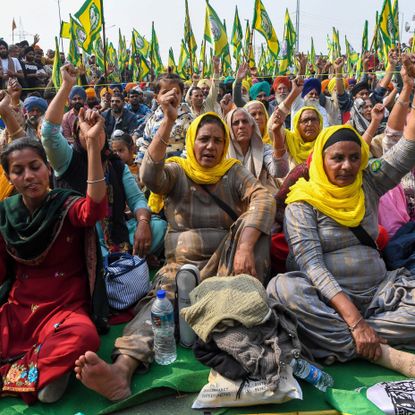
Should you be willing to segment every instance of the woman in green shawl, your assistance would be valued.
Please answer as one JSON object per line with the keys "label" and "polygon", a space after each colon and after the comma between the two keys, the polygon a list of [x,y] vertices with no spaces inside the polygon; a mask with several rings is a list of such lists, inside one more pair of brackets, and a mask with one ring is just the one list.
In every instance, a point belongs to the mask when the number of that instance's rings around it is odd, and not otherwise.
{"label": "woman in green shawl", "polygon": [[[49,183],[51,171],[43,148],[39,141],[28,138],[20,138],[11,143],[1,154],[1,164],[8,179],[19,193],[0,202],[0,284],[11,286],[6,303],[0,307],[0,328],[2,335],[0,339],[0,395],[18,395],[29,405],[37,400],[48,403],[58,400],[63,394],[76,358],[87,350],[99,348],[99,337],[90,316],[97,311],[91,308],[92,298],[96,298],[97,281],[93,271],[88,282],[88,272],[95,264],[93,260],[96,250],[91,236],[94,223],[105,215],[106,191],[100,153],[105,137],[103,120],[96,112],[80,110],[80,124],[86,138],[88,155],[87,198],[80,197],[75,191],[61,189],[49,190]],[[74,68],[69,66],[63,72],[64,80],[75,76]],[[89,241],[92,247],[86,256],[85,248]]]}

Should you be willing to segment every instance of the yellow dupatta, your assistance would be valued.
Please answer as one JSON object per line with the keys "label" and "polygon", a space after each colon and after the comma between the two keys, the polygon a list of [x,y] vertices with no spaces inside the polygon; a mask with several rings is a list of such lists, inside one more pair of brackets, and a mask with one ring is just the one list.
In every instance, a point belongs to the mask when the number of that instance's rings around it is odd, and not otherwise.
{"label": "yellow dupatta", "polygon": [[[165,163],[176,163],[183,169],[187,177],[197,184],[214,184],[218,182],[234,164],[241,163],[237,160],[232,158],[227,158],[227,155],[230,142],[230,134],[227,126],[221,118],[215,112],[207,112],[197,117],[190,125],[187,131],[186,138],[186,148],[187,158],[173,157],[167,159]],[[215,166],[211,168],[203,168],[197,161],[194,152],[194,145],[198,129],[200,122],[208,115],[213,116],[220,120],[225,130],[225,146],[221,161]],[[164,205],[163,196],[157,194],[151,193],[148,203],[150,210],[155,213],[160,212]]]}
{"label": "yellow dupatta", "polygon": [[[369,157],[369,148],[367,144],[353,127],[346,125],[334,126],[323,129],[315,141],[313,155],[309,171],[310,180],[308,182],[303,178],[299,179],[291,188],[286,200],[286,204],[302,201],[309,203],[325,215],[331,218],[340,224],[349,227],[355,227],[360,224],[365,214],[365,198],[362,186],[363,180],[363,171],[367,165]],[[342,187],[336,186],[329,181],[324,170],[323,149],[326,142],[336,132],[342,129],[349,129],[353,131],[359,139],[361,143],[361,166],[355,181],[350,185]]]}
{"label": "yellow dupatta", "polygon": [[267,125],[268,125],[269,116],[268,112],[263,103],[257,100],[252,100],[245,104],[244,108],[249,112],[249,108],[251,104],[260,104],[264,113],[266,118],[264,135],[263,133],[262,138],[263,144],[267,144],[272,145],[272,142],[269,136]]}
{"label": "yellow dupatta", "polygon": [[291,156],[298,165],[306,161],[314,146],[316,140],[309,142],[305,142],[301,136],[300,132],[298,128],[300,118],[303,112],[307,110],[312,110],[316,112],[320,120],[320,132],[323,127],[323,119],[319,111],[314,107],[310,106],[306,106],[300,109],[294,116],[293,121],[293,130],[285,129],[285,139],[288,150]]}
{"label": "yellow dupatta", "polygon": [[1,165],[0,166],[0,201],[2,201],[8,197],[10,196],[14,189],[14,186],[9,182]]}

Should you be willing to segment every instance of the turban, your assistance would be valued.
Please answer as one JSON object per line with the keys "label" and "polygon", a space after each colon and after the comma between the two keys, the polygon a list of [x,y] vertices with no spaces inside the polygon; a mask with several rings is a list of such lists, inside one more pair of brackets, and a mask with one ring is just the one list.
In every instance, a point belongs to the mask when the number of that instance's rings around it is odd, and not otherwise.
{"label": "turban", "polygon": [[274,81],[273,84],[273,88],[274,92],[276,91],[278,87],[281,83],[285,85],[289,90],[291,86],[291,84],[289,78],[286,76],[277,76]]}
{"label": "turban", "polygon": [[0,39],[0,46],[4,46],[8,51],[8,47],[9,48],[7,43],[2,39]]}
{"label": "turban", "polygon": [[242,88],[243,86],[246,90],[248,92],[251,86],[249,82],[250,81],[244,80],[242,82]]}
{"label": "turban", "polygon": [[309,78],[305,80],[303,90],[301,95],[302,97],[303,98],[314,89],[316,90],[318,95],[320,95],[321,91],[321,82],[316,78]]}
{"label": "turban", "polygon": [[105,87],[101,89],[100,93],[100,97],[102,97],[106,94],[109,93],[111,95],[115,94],[114,93],[114,92],[111,88]]}
{"label": "turban", "polygon": [[[336,78],[332,78],[329,82],[327,87],[330,94],[332,94],[336,85]],[[347,79],[343,78],[343,84],[345,89],[347,88],[348,84]]]}
{"label": "turban", "polygon": [[322,81],[321,84],[322,92],[324,93],[327,87],[330,82],[330,80],[328,79],[326,79]]}
{"label": "turban", "polygon": [[234,82],[235,80],[236,79],[231,76],[228,76],[223,80],[224,84],[230,84]]}
{"label": "turban", "polygon": [[263,81],[255,84],[250,88],[249,93],[252,99],[255,100],[260,92],[264,92],[268,97],[270,95],[270,91],[271,89],[270,85],[267,81]]}
{"label": "turban", "polygon": [[85,91],[87,98],[92,98],[96,97],[95,89],[91,87],[89,89],[88,87]]}
{"label": "turban", "polygon": [[42,113],[45,113],[48,106],[48,104],[46,100],[40,97],[34,96],[30,96],[24,100],[23,106],[26,111],[29,112],[33,110],[34,108],[38,108]]}
{"label": "turban", "polygon": [[209,87],[210,89],[211,85],[211,81],[208,79],[203,79],[199,80],[199,81],[197,85],[197,87],[201,88],[205,86]]}
{"label": "turban", "polygon": [[360,92],[365,89],[369,91],[370,91],[370,88],[368,83],[363,81],[362,82],[358,82],[352,89],[351,91],[351,95],[354,97]]}
{"label": "turban", "polygon": [[69,95],[69,99],[72,100],[75,96],[79,96],[83,101],[86,101],[86,97],[87,97],[85,90],[82,87],[78,86],[74,86],[71,90]]}
{"label": "turban", "polygon": [[125,92],[127,92],[127,93],[132,89],[137,86],[137,83],[130,82],[126,84],[125,88]]}

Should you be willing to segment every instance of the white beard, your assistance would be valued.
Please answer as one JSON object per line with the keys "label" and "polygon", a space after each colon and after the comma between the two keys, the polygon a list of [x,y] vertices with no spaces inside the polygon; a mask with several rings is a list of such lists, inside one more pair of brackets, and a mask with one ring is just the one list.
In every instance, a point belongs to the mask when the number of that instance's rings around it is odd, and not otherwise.
{"label": "white beard", "polygon": [[319,107],[319,99],[309,98],[305,98],[304,101],[305,106],[309,106],[317,108]]}

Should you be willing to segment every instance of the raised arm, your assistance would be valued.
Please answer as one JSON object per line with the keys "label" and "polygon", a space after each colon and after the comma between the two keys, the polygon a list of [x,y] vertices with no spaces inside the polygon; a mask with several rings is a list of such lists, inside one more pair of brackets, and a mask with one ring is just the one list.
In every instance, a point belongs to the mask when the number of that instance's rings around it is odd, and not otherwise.
{"label": "raised arm", "polygon": [[70,64],[65,64],[61,69],[62,83],[60,88],[52,101],[48,107],[45,115],[45,119],[50,123],[60,125],[64,114],[65,105],[68,99],[70,91],[76,82],[77,76],[77,71],[75,67]]}
{"label": "raised arm", "polygon": [[379,103],[378,103],[372,108],[371,113],[371,121],[368,127],[362,136],[368,145],[370,145],[373,138],[381,122],[384,117],[384,111],[385,109],[383,105]]}
{"label": "raised arm", "polygon": [[25,132],[19,123],[15,115],[15,113],[11,105],[11,97],[4,91],[0,91],[0,115],[4,122],[8,131],[9,136],[12,140],[21,137],[25,136]]}
{"label": "raised arm", "polygon": [[248,63],[244,62],[239,66],[239,67],[236,74],[236,79],[233,85],[233,98],[234,102],[237,107],[243,107],[246,103],[244,99],[242,97],[242,82],[245,78],[247,74],[248,70]]}

